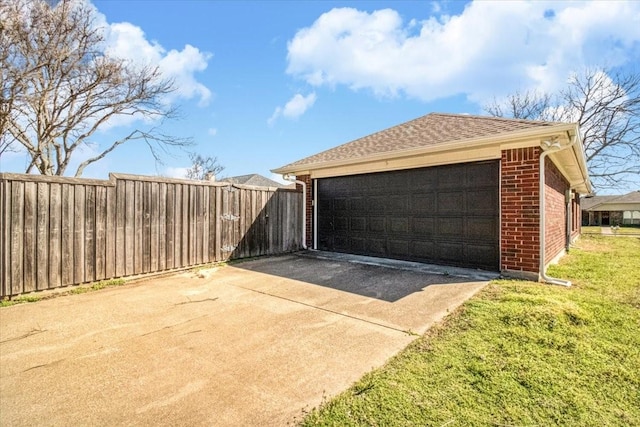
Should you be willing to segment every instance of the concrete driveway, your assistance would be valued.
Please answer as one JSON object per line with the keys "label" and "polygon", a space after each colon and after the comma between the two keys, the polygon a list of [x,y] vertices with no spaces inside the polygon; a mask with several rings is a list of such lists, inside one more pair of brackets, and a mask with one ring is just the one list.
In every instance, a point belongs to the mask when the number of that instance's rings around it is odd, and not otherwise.
{"label": "concrete driveway", "polygon": [[381,365],[445,315],[484,286],[488,277],[459,269],[447,269],[447,276],[418,264],[394,263],[380,265],[371,259],[314,253],[258,259],[214,270],[181,273],[79,295],[68,296],[0,309],[0,426],[55,425],[286,425],[294,422],[306,411],[350,386],[365,373]]}

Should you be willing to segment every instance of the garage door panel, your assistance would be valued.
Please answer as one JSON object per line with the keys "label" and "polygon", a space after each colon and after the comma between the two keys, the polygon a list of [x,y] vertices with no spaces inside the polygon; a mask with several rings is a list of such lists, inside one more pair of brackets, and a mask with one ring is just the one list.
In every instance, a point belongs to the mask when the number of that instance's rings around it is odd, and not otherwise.
{"label": "garage door panel", "polygon": [[493,187],[495,184],[495,176],[497,176],[498,170],[498,163],[494,162],[489,164],[485,163],[467,164],[466,171],[466,187],[475,188],[482,186]]}
{"label": "garage door panel", "polygon": [[351,224],[350,231],[357,232],[362,232],[366,231],[366,222],[367,222],[365,217],[355,217],[351,218]]}
{"label": "garage door panel", "polygon": [[411,197],[411,214],[429,213],[433,212],[436,208],[436,197],[434,193],[423,193],[418,194],[413,194]]}
{"label": "garage door panel", "polygon": [[366,249],[367,241],[368,240],[363,237],[351,237],[349,241],[350,246],[350,250],[354,253],[361,254],[366,253]]}
{"label": "garage door panel", "polygon": [[333,210],[333,199],[321,199],[317,201],[318,205],[318,209],[324,212],[332,212]]}
{"label": "garage door panel", "polygon": [[348,231],[349,227],[349,218],[347,217],[335,216],[333,222],[333,229],[338,232],[343,232]]}
{"label": "garage door panel", "polygon": [[486,268],[495,270],[499,269],[499,161],[484,162],[453,165],[334,178],[324,178],[317,181],[317,216],[319,249],[428,262]]}
{"label": "garage door panel", "polygon": [[349,237],[342,235],[336,235],[333,239],[333,244],[331,248],[330,246],[330,250],[343,251],[348,251],[350,250]]}
{"label": "garage door panel", "polygon": [[419,169],[414,171],[410,171],[409,186],[416,192],[422,192],[434,190],[437,188],[438,182],[438,174],[436,169],[430,168],[426,168],[424,169]]}
{"label": "garage door panel", "polygon": [[405,171],[400,171],[400,172],[392,174],[387,175],[386,183],[386,187],[390,189],[397,189],[402,191],[409,185],[408,178],[408,174],[402,172]]}
{"label": "garage door panel", "polygon": [[437,197],[437,210],[438,214],[445,215],[454,214],[458,214],[463,211],[465,207],[464,202],[464,193],[460,191],[454,192],[450,191],[439,193]]}
{"label": "garage door panel", "polygon": [[489,241],[497,236],[496,222],[491,218],[482,218],[472,217],[467,219],[467,225],[465,229],[466,231],[465,237],[472,240],[482,240]]}
{"label": "garage door panel", "polygon": [[389,218],[389,229],[390,233],[409,233],[409,218],[405,217],[399,218]]}
{"label": "garage door panel", "polygon": [[322,235],[324,236],[328,236],[327,232],[330,234],[333,230],[333,217],[327,216],[322,217],[318,218],[318,229],[323,232]]}
{"label": "garage door panel", "polygon": [[465,181],[466,173],[466,167],[463,163],[459,165],[452,165],[444,167],[437,167],[438,175],[438,188],[441,190],[452,188],[460,188]]}
{"label": "garage door panel", "polygon": [[384,212],[385,207],[385,203],[386,197],[382,196],[369,196],[366,201],[367,205],[367,211],[370,213],[376,213],[380,212],[380,213]]}
{"label": "garage door panel", "polygon": [[388,244],[389,248],[389,253],[394,257],[405,258],[411,256],[409,249],[410,242],[407,240],[389,240]]}
{"label": "garage door panel", "polygon": [[490,264],[497,255],[497,251],[494,246],[475,244],[468,244],[466,248],[466,258],[474,260],[480,264]]}
{"label": "garage door panel", "polygon": [[340,198],[335,198],[333,204],[333,210],[336,211],[347,211],[349,206],[348,205],[349,200],[345,197],[338,197]]}
{"label": "garage door panel", "polygon": [[436,218],[432,217],[423,218],[419,218],[414,217],[412,220],[411,232],[417,235],[431,237],[435,232],[435,224]]}
{"label": "garage door panel", "polygon": [[326,233],[324,234],[320,234],[318,238],[318,247],[320,250],[324,250],[331,251],[335,250],[335,246],[333,242],[333,236]]}
{"label": "garage door panel", "polygon": [[411,251],[413,256],[418,259],[435,259],[437,255],[436,251],[437,247],[433,241],[414,241],[412,245]]}
{"label": "garage door panel", "polygon": [[439,260],[447,262],[454,262],[458,260],[463,259],[464,251],[464,245],[460,242],[448,242],[439,242],[438,246],[438,250]]}
{"label": "garage door panel", "polygon": [[383,233],[386,231],[385,222],[386,222],[385,217],[369,217],[368,226],[368,231],[375,233]]}
{"label": "garage door panel", "polygon": [[464,233],[464,221],[462,217],[447,217],[443,218],[438,218],[437,224],[437,233],[439,236],[443,236],[461,238]]}
{"label": "garage door panel", "polygon": [[349,200],[350,206],[350,211],[353,212],[365,212],[367,208],[367,202],[365,198],[363,197],[354,197]]}
{"label": "garage door panel", "polygon": [[349,182],[349,184],[345,191],[347,191],[351,193],[353,193],[355,188],[361,188],[369,186],[369,182],[370,178],[368,175],[355,175],[348,178]]}
{"label": "garage door panel", "polygon": [[385,255],[387,251],[386,248],[386,239],[381,239],[369,238],[367,242],[366,248],[366,252],[375,256],[376,255],[380,256],[381,255]]}
{"label": "garage door panel", "polygon": [[347,193],[348,189],[352,188],[353,182],[353,177],[349,177],[345,176],[346,177],[339,177],[335,179],[332,183],[332,190],[336,193],[340,194],[341,193]]}
{"label": "garage door panel", "polygon": [[467,192],[467,214],[487,215],[491,215],[497,212],[498,203],[497,200],[497,195],[494,189],[482,189],[471,192]]}
{"label": "garage door panel", "polygon": [[408,208],[408,195],[403,195],[399,196],[391,196],[387,198],[384,202],[385,212],[394,214],[395,213],[406,213]]}

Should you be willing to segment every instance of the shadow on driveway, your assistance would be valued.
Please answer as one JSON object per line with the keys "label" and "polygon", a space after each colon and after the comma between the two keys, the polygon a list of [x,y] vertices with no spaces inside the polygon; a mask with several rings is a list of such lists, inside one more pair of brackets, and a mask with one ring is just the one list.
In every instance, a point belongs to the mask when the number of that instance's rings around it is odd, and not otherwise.
{"label": "shadow on driveway", "polygon": [[235,267],[334,289],[388,302],[394,302],[420,291],[431,285],[458,284],[490,280],[498,277],[498,273],[452,267],[430,265],[418,263],[319,251],[307,251],[294,254],[296,257],[273,257],[238,263]]}
{"label": "shadow on driveway", "polygon": [[429,272],[430,266],[382,266],[388,261],[350,258],[316,252],[253,260],[197,273],[189,271],[78,295],[72,295],[0,309],[0,426],[29,426],[35,423],[56,426],[96,425],[287,426],[314,406],[346,389],[368,371],[378,367],[487,284],[453,269],[446,275]]}

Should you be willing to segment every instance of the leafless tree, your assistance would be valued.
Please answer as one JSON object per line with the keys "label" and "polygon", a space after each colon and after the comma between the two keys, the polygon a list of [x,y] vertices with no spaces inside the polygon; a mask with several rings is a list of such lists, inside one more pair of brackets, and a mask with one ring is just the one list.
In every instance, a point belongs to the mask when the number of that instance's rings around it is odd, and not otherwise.
{"label": "leafless tree", "polygon": [[[123,59],[109,56],[104,51],[104,28],[97,27],[93,10],[84,1],[62,0],[56,3],[43,0],[2,0],[0,4],[0,70],[1,74],[0,137],[0,151],[18,148],[28,153],[29,161],[26,172],[36,171],[46,175],[63,175],[73,157],[81,147],[90,147],[96,154],[80,163],[74,175],[79,177],[87,166],[102,159],[117,147],[129,141],[144,141],[157,161],[172,147],[189,145],[192,141],[162,133],[160,127],[163,121],[175,117],[175,110],[164,101],[166,95],[174,90],[173,82],[162,77],[157,67],[136,65]],[[97,130],[114,120],[130,116],[156,125],[147,129],[136,129],[104,146],[92,139]]]}
{"label": "leafless tree", "polygon": [[529,91],[523,92],[517,91],[501,102],[495,100],[490,104],[485,106],[484,110],[489,114],[496,117],[510,117],[524,119],[552,121],[557,121],[555,115],[556,109],[551,108],[553,100],[552,95],[536,91]]}
{"label": "leafless tree", "polygon": [[216,177],[219,173],[223,171],[225,167],[218,163],[217,157],[203,157],[202,155],[194,153],[190,153],[189,157],[192,163],[192,164],[186,173],[186,178],[194,180],[209,180]]}
{"label": "leafless tree", "polygon": [[609,72],[605,69],[591,68],[572,76],[569,80],[567,86],[556,94],[533,92],[517,92],[509,96],[503,101],[496,101],[484,107],[485,111],[494,116],[550,121],[579,123],[591,178],[595,188],[611,188],[623,183],[636,182],[640,172],[640,75],[635,73]]}

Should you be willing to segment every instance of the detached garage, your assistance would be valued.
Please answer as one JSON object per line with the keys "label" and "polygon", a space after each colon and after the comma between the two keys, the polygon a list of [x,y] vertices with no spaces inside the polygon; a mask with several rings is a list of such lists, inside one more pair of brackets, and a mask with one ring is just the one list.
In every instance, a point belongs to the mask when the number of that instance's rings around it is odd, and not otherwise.
{"label": "detached garage", "polygon": [[430,114],[311,156],[274,170],[274,172],[292,176],[304,184],[307,206],[306,240],[313,249],[501,271],[513,276],[544,280],[545,266],[560,256],[580,231],[579,195],[592,192],[577,124],[556,123],[449,114]]}

